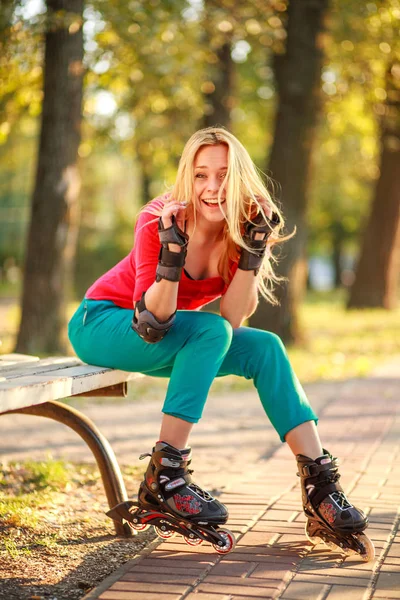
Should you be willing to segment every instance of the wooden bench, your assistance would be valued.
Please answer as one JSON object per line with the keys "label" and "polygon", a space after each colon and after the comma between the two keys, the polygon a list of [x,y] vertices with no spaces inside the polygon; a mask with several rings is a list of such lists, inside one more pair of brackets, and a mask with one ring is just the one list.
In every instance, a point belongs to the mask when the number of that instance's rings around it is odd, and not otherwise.
{"label": "wooden bench", "polygon": [[[77,396],[126,396],[128,381],[143,376],[123,371],[89,365],[73,357],[60,357],[40,359],[33,356],[14,354],[0,355],[0,414],[12,414],[19,413],[47,417],[62,423],[76,431],[83,439],[92,451],[100,471],[108,503],[110,508],[128,499],[121,472],[114,453],[110,445],[91,420],[87,418],[84,414],[59,400]],[[120,535],[132,535],[132,530],[126,525],[115,523],[116,533]]]}

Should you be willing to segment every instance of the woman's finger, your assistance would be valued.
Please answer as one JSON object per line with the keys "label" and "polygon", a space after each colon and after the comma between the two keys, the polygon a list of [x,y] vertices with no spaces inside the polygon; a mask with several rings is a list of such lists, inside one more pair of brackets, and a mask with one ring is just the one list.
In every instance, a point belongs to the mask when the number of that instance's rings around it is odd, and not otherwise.
{"label": "woman's finger", "polygon": [[181,223],[185,224],[184,223],[183,211],[186,209],[186,203],[171,202],[164,206],[162,213],[162,219],[165,226],[170,226],[172,223],[171,217],[174,216],[177,218],[178,226],[181,227]]}
{"label": "woman's finger", "polygon": [[163,209],[163,214],[167,215],[171,215],[172,214],[176,215],[178,211],[183,210],[187,207],[181,203],[171,203]]}

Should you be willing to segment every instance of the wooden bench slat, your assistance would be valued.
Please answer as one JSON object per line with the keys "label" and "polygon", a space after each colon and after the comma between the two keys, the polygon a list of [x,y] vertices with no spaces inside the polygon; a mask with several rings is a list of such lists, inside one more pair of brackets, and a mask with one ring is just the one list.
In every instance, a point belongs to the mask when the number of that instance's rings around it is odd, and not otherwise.
{"label": "wooden bench slat", "polygon": [[45,373],[49,372],[49,373],[59,369],[76,366],[83,364],[80,360],[74,357],[68,358],[60,358],[42,359],[33,363],[18,364],[8,367],[0,367],[0,377],[8,379],[14,378],[23,375]]}
{"label": "wooden bench slat", "polygon": [[[10,383],[11,387],[18,387],[21,385],[29,385],[31,381],[37,381],[41,380],[52,381],[56,381],[62,378],[68,377],[72,378],[99,375],[113,371],[113,369],[86,364],[79,361],[78,364],[73,364],[69,366],[60,365],[60,368],[53,370],[45,371],[41,371],[37,373],[33,372],[32,373],[23,371],[17,373],[12,377],[6,378],[6,382]],[[3,384],[1,384],[0,387],[1,389]]]}
{"label": "wooden bench slat", "polygon": [[0,383],[0,413],[44,402],[66,398],[74,395],[142,377],[141,374],[85,365],[68,369],[63,369],[64,373],[58,371],[50,377],[43,374],[16,378]]}
{"label": "wooden bench slat", "polygon": [[39,357],[14,353],[0,355],[0,367],[7,365],[16,364],[28,363],[32,362],[39,361]]}

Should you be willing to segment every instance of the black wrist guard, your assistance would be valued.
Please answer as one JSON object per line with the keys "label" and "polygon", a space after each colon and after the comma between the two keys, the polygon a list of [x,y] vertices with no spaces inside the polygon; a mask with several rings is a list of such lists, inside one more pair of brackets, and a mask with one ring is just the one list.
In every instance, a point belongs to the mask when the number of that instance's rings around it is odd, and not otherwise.
{"label": "black wrist guard", "polygon": [[[253,271],[257,274],[261,266],[266,250],[268,240],[273,230],[280,222],[279,216],[275,213],[272,214],[272,219],[266,218],[260,212],[252,221],[246,223],[243,238],[247,246],[251,248],[251,252],[242,247],[238,268],[242,270],[249,271]],[[256,234],[264,234],[263,239],[255,240]]]}
{"label": "black wrist guard", "polygon": [[[187,251],[187,245],[190,237],[178,227],[174,216],[171,217],[172,224],[169,228],[164,228],[161,217],[158,223],[158,230],[160,241],[162,245],[160,250],[159,259],[156,271],[156,283],[163,279],[175,282],[180,281],[182,270],[185,263]],[[178,244],[181,248],[181,252],[173,252],[168,249],[168,244]]]}

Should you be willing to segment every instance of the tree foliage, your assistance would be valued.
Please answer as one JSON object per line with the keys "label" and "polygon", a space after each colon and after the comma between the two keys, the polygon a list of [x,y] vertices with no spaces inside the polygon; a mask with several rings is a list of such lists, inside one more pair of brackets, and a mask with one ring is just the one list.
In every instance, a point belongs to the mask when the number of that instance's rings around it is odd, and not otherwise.
{"label": "tree foliage", "polygon": [[[85,86],[83,138],[78,151],[82,176],[82,231],[79,257],[81,292],[90,282],[90,273],[83,269],[86,256],[97,265],[96,275],[129,250],[132,243],[132,222],[139,205],[172,184],[179,155],[188,136],[212,116],[213,96],[221,69],[220,49],[229,45],[233,70],[232,85],[222,101],[229,115],[231,129],[247,147],[258,166],[264,169],[273,142],[274,118],[277,95],[271,59],[285,50],[287,2],[282,0],[253,1],[213,0],[202,1],[172,0],[127,1],[89,0],[85,6]],[[310,182],[307,221],[309,234],[308,253],[336,257],[338,272],[343,266],[345,256],[357,254],[360,235],[367,218],[369,203],[379,175],[379,128],[386,101],[384,75],[398,48],[399,0],[375,0],[362,4],[355,0],[332,0],[332,9],[324,39],[326,58],[319,87],[325,105],[318,127]],[[1,46],[0,59],[0,261],[7,256],[21,257],[22,237],[26,231],[29,200],[42,100],[42,67],[45,12],[31,12],[29,0],[6,0],[0,7]]]}

